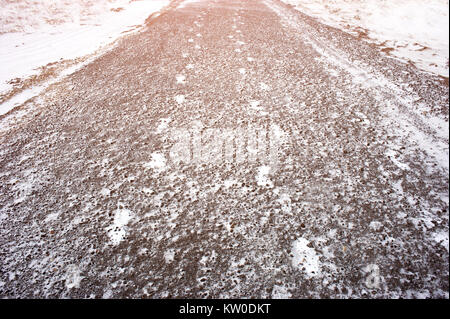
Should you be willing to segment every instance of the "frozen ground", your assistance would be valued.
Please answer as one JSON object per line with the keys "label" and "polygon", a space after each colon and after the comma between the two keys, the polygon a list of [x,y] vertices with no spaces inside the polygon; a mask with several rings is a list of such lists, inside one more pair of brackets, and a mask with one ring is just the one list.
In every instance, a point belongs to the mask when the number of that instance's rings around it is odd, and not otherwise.
{"label": "frozen ground", "polygon": [[175,4],[139,31],[122,37],[113,48],[45,89],[42,94],[0,116],[0,297],[74,298],[449,298],[449,191],[448,81],[381,53],[379,48],[336,28],[330,27],[277,0],[201,0]]}
{"label": "frozen ground", "polygon": [[449,0],[317,0],[282,0],[286,3],[294,5],[300,11],[317,18],[322,22],[360,36],[365,39],[381,45],[383,50],[406,61],[410,61],[420,68],[447,77],[449,76]]}
{"label": "frozen ground", "polygon": [[168,4],[170,0],[142,0],[138,1],[122,0],[102,0],[98,1],[86,0],[75,1],[61,0],[52,1],[38,0],[26,0],[14,1],[0,0],[0,105],[0,115],[5,113],[15,106],[19,105],[45,88],[51,80],[57,80],[59,75],[66,75],[81,66],[84,62],[89,61],[88,56],[112,43],[121,35],[139,29],[151,13],[159,10]]}

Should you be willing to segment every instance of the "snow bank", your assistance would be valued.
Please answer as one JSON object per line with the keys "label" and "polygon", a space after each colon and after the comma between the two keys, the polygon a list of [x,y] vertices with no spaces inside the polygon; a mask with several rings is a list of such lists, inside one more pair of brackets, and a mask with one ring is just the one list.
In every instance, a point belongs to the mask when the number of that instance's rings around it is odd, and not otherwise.
{"label": "snow bank", "polygon": [[180,8],[178,9],[184,8],[193,3],[197,3],[202,1],[200,0],[186,0],[182,2],[178,8]]}
{"label": "snow bank", "polygon": [[383,46],[394,56],[412,62],[418,67],[426,71],[449,77],[449,0],[443,0],[323,0],[281,0],[286,3],[291,4],[304,13],[317,18],[322,22],[351,32],[366,31],[370,40]]}
{"label": "snow bank", "polygon": [[149,15],[169,4],[170,0],[143,0],[139,1],[119,0],[55,0],[51,1],[41,0],[20,0],[16,1],[0,0],[0,96],[13,88],[11,80],[18,78],[22,79],[39,73],[38,68],[54,62],[73,59],[87,55],[111,43],[126,31],[132,31],[142,24]]}
{"label": "snow bank", "polygon": [[108,11],[113,8],[114,4],[120,2],[117,0],[80,0],[76,1],[70,0],[20,0],[16,1],[6,0],[0,0],[0,33],[23,32],[31,33],[37,30],[42,29],[50,25],[58,25],[70,23],[78,24],[91,23],[94,18]]}

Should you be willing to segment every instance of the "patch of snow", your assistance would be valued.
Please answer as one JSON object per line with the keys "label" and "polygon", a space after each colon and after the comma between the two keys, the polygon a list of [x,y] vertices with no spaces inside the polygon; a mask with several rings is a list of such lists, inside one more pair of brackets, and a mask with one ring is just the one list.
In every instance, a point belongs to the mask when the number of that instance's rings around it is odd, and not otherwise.
{"label": "patch of snow", "polygon": [[226,179],[228,180],[224,180],[223,184],[226,189],[228,189],[235,185],[236,185],[237,181],[233,179]]}
{"label": "patch of snow", "polygon": [[175,252],[173,249],[170,249],[166,251],[165,250],[164,257],[166,263],[170,263],[174,260]]}
{"label": "patch of snow", "polygon": [[111,192],[108,188],[102,188],[102,190],[100,192],[101,195],[104,196],[109,196]]}
{"label": "patch of snow", "polygon": [[286,138],[287,134],[284,132],[280,126],[276,124],[272,124],[271,127],[271,133],[273,137],[280,141]]}
{"label": "patch of snow", "polygon": [[421,69],[448,77],[449,73],[449,0],[398,0],[394,1],[388,0],[281,0],[292,5],[300,11],[317,18],[324,23],[356,34],[363,29],[367,30],[370,41],[380,44],[385,47],[392,49],[391,54],[406,61],[411,60]]}
{"label": "patch of snow", "polygon": [[256,179],[258,186],[265,187],[269,187],[269,188],[273,187],[273,184],[269,177],[270,167],[268,166],[262,166],[258,168],[258,172],[256,176]]}
{"label": "patch of snow", "polygon": [[157,172],[161,172],[165,170],[166,166],[166,159],[164,155],[160,153],[156,152],[154,153],[152,153],[151,156],[152,157],[151,161],[144,164],[144,168],[148,169],[152,169],[156,171]]}
{"label": "patch of snow", "polygon": [[109,289],[105,291],[102,298],[105,299],[109,299],[113,297],[113,291],[110,289]]}
{"label": "patch of snow", "polygon": [[381,284],[385,282],[384,278],[380,275],[380,270],[378,265],[374,264],[371,264],[366,266],[363,270],[364,273],[366,273],[365,284],[367,288],[372,289],[379,289]]}
{"label": "patch of snow", "polygon": [[177,75],[176,78],[177,84],[185,84],[185,79],[187,78],[183,75]]}
{"label": "patch of snow", "polygon": [[126,237],[127,231],[126,226],[132,218],[134,214],[130,210],[126,209],[117,209],[115,212],[113,224],[107,228],[109,237],[113,245],[117,245]]}
{"label": "patch of snow", "polygon": [[66,277],[65,284],[67,289],[78,288],[79,288],[81,281],[85,277],[81,276],[81,272],[78,266],[74,265],[69,265],[67,268],[66,273]]}
{"label": "patch of snow", "polygon": [[251,100],[250,103],[251,107],[254,108],[258,108],[259,104],[260,106],[260,101],[256,100]]}
{"label": "patch of snow", "polygon": [[45,222],[49,222],[57,220],[59,216],[59,212],[54,212],[56,213],[52,213],[48,214],[46,218],[45,217]]}
{"label": "patch of snow", "polygon": [[285,286],[274,285],[272,292],[272,299],[288,299],[292,297],[292,295]]}
{"label": "patch of snow", "polygon": [[166,131],[171,120],[170,118],[163,118],[165,119],[161,119],[156,131],[157,134],[161,134],[162,132]]}
{"label": "patch of snow", "polygon": [[293,267],[303,271],[307,277],[313,277],[319,274],[321,269],[320,264],[319,257],[316,252],[314,248],[308,247],[309,241],[304,238],[300,238],[293,242],[292,249],[292,263]]}
{"label": "patch of snow", "polygon": [[182,104],[185,100],[185,96],[183,95],[179,95],[175,96],[175,99],[178,104]]}
{"label": "patch of snow", "polygon": [[291,213],[291,199],[289,195],[287,194],[281,194],[278,200],[281,206],[281,210],[285,213]]}
{"label": "patch of snow", "polygon": [[262,82],[259,84],[259,85],[261,89],[266,91],[270,89],[270,88],[266,83]]}
{"label": "patch of snow", "polygon": [[177,9],[181,9],[184,8],[189,5],[195,3],[201,2],[201,0],[186,0],[182,2],[177,8]]}
{"label": "patch of snow", "polygon": [[382,223],[381,223],[377,221],[373,221],[369,224],[369,228],[375,231],[379,231],[383,226]]}
{"label": "patch of snow", "polygon": [[443,230],[439,232],[435,232],[433,235],[432,233],[432,239],[439,243],[449,252],[449,233]]}

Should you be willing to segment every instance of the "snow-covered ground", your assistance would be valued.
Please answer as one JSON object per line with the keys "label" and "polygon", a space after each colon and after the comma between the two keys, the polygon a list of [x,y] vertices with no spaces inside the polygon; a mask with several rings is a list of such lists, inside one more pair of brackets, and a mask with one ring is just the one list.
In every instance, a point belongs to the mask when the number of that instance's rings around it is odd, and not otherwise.
{"label": "snow-covered ground", "polygon": [[286,3],[293,5],[299,10],[309,15],[317,18],[322,22],[349,32],[367,36],[368,40],[384,46],[384,50],[397,57],[413,63],[421,69],[437,74],[449,77],[449,0],[443,0],[315,0],[282,0]]}
{"label": "snow-covered ground", "polygon": [[[23,86],[23,80],[32,76],[36,76],[44,71],[42,67],[55,62],[71,60],[93,53],[111,43],[124,33],[135,30],[141,25],[150,14],[159,10],[169,3],[169,0],[79,0],[75,1],[67,0],[22,0],[16,1],[0,0],[0,101],[4,102],[1,98],[18,86]],[[30,89],[25,92],[20,96],[15,96],[16,101],[10,101],[0,106],[0,115],[5,113],[17,104],[41,90],[35,81]],[[69,63],[71,70],[76,69],[76,63]],[[66,67],[65,72],[70,73]]]}

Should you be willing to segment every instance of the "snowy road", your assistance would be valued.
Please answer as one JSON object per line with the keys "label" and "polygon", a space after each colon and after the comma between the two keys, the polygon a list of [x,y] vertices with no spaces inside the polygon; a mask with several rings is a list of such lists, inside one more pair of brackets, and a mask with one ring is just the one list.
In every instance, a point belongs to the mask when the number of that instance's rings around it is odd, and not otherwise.
{"label": "snowy road", "polygon": [[449,263],[448,240],[448,82],[380,54],[378,48],[336,29],[330,28],[275,0],[203,0],[181,4],[150,21],[144,31],[124,37],[113,49],[36,97],[0,118],[0,297],[191,298],[278,298],[419,297],[448,298]]}

